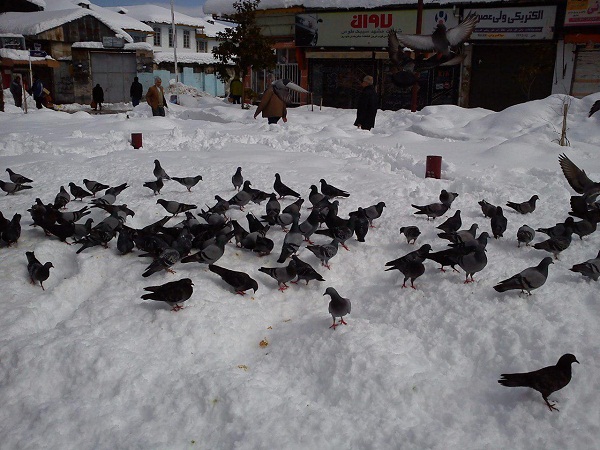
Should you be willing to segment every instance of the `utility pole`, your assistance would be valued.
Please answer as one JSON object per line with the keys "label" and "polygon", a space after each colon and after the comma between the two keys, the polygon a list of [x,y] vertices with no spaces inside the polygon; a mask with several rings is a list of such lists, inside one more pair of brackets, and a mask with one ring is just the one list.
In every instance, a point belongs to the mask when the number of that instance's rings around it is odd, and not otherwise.
{"label": "utility pole", "polygon": [[[423,0],[418,0],[418,4],[416,24],[416,34],[420,35],[422,31],[423,2]],[[419,84],[415,83],[412,87],[412,93],[411,112],[416,112],[418,103],[418,98]],[[416,51],[415,56],[416,58]]]}
{"label": "utility pole", "polygon": [[172,34],[174,54],[175,79],[177,83],[179,80],[178,76],[177,59],[177,49],[176,51],[177,46],[176,31],[174,15],[174,0],[171,0],[171,6],[172,28]]}

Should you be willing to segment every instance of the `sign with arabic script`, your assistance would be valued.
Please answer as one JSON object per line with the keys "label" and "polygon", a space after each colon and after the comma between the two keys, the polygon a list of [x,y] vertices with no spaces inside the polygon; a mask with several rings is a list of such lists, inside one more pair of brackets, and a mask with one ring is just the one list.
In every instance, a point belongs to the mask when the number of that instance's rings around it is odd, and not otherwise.
{"label": "sign with arabic script", "polygon": [[596,26],[600,25],[600,0],[568,0],[564,26]]}
{"label": "sign with arabic script", "polygon": [[526,7],[486,8],[465,9],[464,16],[474,14],[478,16],[479,20],[471,36],[470,40],[549,40],[553,38],[554,27],[556,18],[556,6],[532,6]]}

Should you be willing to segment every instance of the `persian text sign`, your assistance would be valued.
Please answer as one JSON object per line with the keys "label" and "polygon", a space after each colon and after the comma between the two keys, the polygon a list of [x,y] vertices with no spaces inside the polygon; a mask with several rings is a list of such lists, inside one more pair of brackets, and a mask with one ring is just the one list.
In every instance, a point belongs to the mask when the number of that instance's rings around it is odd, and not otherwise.
{"label": "persian text sign", "polygon": [[[377,11],[321,13],[300,14],[295,17],[296,22],[295,45],[301,47],[387,47],[387,38],[389,30],[393,29],[400,33],[412,34],[416,32],[417,10],[391,11]],[[449,9],[423,11],[422,34],[429,34],[433,32],[437,23],[445,23],[447,28],[451,28],[457,25],[458,21]]]}
{"label": "persian text sign", "polygon": [[464,16],[474,14],[478,16],[479,20],[471,36],[471,40],[533,40],[552,39],[556,17],[556,6],[532,6],[528,7],[487,8],[465,9]]}
{"label": "persian text sign", "polygon": [[564,25],[567,26],[585,26],[600,25],[600,1],[596,0],[569,0],[567,4],[567,8]]}

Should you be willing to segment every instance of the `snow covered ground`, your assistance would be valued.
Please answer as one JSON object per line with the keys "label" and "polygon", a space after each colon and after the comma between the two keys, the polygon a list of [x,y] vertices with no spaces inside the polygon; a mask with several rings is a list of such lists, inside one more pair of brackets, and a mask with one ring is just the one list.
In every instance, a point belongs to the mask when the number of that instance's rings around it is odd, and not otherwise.
{"label": "snow covered ground", "polygon": [[[530,247],[517,249],[516,230],[525,223],[535,228],[551,226],[566,219],[572,191],[561,172],[557,158],[563,151],[594,180],[600,181],[600,115],[586,117],[598,94],[583,99],[571,99],[567,134],[572,147],[558,146],[563,97],[556,96],[512,107],[500,112],[444,106],[428,107],[419,113],[379,111],[375,128],[369,132],[352,127],[356,111],[302,107],[290,110],[288,123],[271,126],[248,110],[208,97],[169,107],[166,118],[152,118],[145,103],[127,114],[98,115],[32,109],[25,115],[8,102],[0,120],[0,179],[8,181],[7,167],[34,180],[33,189],[0,198],[0,211],[8,218],[22,213],[23,232],[17,245],[0,249],[0,440],[2,448],[107,449],[426,449],[588,449],[600,447],[599,284],[567,270],[574,264],[595,257],[600,247],[600,232],[573,242],[550,267],[547,283],[527,298],[514,291],[499,294],[491,286],[540,261],[548,253]],[[319,270],[326,282],[294,285],[282,294],[273,280],[256,269],[275,266],[284,235],[277,226],[268,234],[276,242],[273,254],[260,258],[229,243],[218,265],[247,272],[260,283],[255,295],[238,296],[203,264],[175,264],[176,275],[163,272],[141,278],[149,261],[138,253],[119,256],[114,239],[107,250],[97,246],[76,254],[79,245],[67,245],[32,227],[28,211],[36,197],[51,203],[61,186],[87,178],[114,186],[126,182],[131,186],[116,199],[137,213],[126,224],[140,229],[164,216],[157,197],[201,206],[214,204],[214,195],[230,198],[235,192],[230,180],[238,165],[253,187],[271,192],[276,171],[285,183],[307,198],[310,185],[322,178],[352,194],[340,202],[339,215],[383,201],[388,205],[363,244],[353,240],[332,259],[329,271],[303,246],[298,255]],[[410,204],[436,203],[441,188],[460,193],[446,217],[461,209],[464,229],[477,222],[481,231],[490,231],[490,221],[482,216],[478,200],[500,205],[540,195],[535,213],[523,216],[505,207],[508,229],[504,238],[487,243],[488,266],[465,285],[463,274],[439,271],[437,264],[427,260],[425,274],[416,280],[417,290],[401,288],[401,273],[384,271],[384,264],[428,242],[436,251],[447,247],[432,222],[414,214]],[[564,353],[574,353],[581,364],[574,364],[571,384],[550,396],[561,412],[549,412],[539,393],[527,388],[505,388],[496,383],[501,373],[527,371],[551,365]],[[193,279],[195,291],[179,313],[162,302],[142,301],[143,288],[187,277]],[[173,176],[203,176],[191,193],[174,181],[167,182],[159,197],[141,184],[152,180],[154,158]],[[347,325],[330,330],[329,297],[322,294],[329,285],[353,302]],[[44,290],[28,281],[25,252],[33,250],[40,261],[54,263]],[[443,156],[442,179],[424,179],[426,155]],[[423,231],[415,246],[407,244],[398,228],[415,224]],[[247,228],[246,211],[264,215],[265,203],[228,213]],[[130,133],[143,133],[143,149],[132,149]],[[90,202],[71,201],[66,208],[72,212]],[[90,216],[98,223],[106,215],[96,208]]]}

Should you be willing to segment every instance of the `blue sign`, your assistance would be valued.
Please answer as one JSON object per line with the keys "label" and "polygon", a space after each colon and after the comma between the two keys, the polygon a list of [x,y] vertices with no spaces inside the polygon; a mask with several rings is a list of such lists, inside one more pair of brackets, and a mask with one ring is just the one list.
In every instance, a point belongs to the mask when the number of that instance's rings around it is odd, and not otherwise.
{"label": "blue sign", "polygon": [[44,51],[40,50],[30,50],[29,53],[31,57],[46,57],[47,55],[48,54]]}

